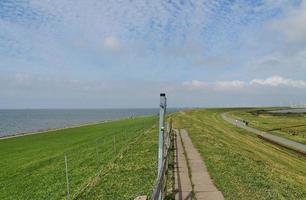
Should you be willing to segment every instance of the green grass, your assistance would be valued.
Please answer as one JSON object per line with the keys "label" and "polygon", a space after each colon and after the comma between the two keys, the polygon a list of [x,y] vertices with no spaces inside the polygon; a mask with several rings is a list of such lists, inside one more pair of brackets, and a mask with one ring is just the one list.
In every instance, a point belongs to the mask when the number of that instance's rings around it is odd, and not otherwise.
{"label": "green grass", "polygon": [[249,121],[249,126],[256,128],[260,130],[269,132],[269,133],[284,137],[289,139],[295,141],[306,144],[306,113],[277,113],[279,114],[274,113],[270,113],[266,110],[250,109],[245,110],[238,110],[228,113],[234,117],[242,120],[243,119]]}
{"label": "green grass", "polygon": [[244,200],[263,199],[306,199],[306,158],[296,153],[269,143],[258,138],[253,134],[232,125],[223,120],[220,113],[232,110],[226,109],[209,109],[207,110],[196,110],[181,112],[174,114],[174,127],[187,129],[194,144],[202,156],[207,166],[209,172],[215,184],[222,192],[226,199],[231,199],[235,200],[240,199]]}
{"label": "green grass", "polygon": [[132,199],[139,195],[147,195],[151,193],[156,175],[157,150],[158,130],[156,126],[157,122],[157,117],[141,117],[130,119],[66,129],[21,137],[0,140],[0,199],[62,199],[66,198],[66,184],[64,154],[68,156],[68,169],[70,184],[70,189],[71,197],[82,199],[106,199],[104,197],[113,197],[111,199]]}

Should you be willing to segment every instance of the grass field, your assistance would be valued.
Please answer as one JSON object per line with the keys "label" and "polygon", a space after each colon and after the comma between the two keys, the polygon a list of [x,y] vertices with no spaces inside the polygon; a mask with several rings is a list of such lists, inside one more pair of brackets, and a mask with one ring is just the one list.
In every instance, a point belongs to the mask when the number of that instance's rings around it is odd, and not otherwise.
{"label": "grass field", "polygon": [[239,119],[243,119],[249,121],[249,126],[256,128],[260,130],[264,131],[293,140],[301,143],[306,144],[306,113],[270,113],[265,110],[251,109],[244,110],[238,110],[228,113],[235,118]]}
{"label": "grass field", "polygon": [[158,136],[157,121],[157,117],[142,117],[74,128],[66,129],[21,137],[0,140],[0,199],[65,199],[67,194],[64,156],[66,155],[68,159],[68,174],[70,187],[70,196],[76,199],[133,199],[139,195],[149,195],[152,191],[153,185],[156,177],[157,147]]}
{"label": "grass field", "polygon": [[240,199],[245,200],[252,199],[297,199],[299,200],[306,199],[306,158],[300,155],[264,141],[258,138],[253,134],[229,124],[221,118],[220,113],[232,110],[226,109],[211,109],[207,110],[196,110],[174,113],[174,127],[187,129],[194,144],[201,154],[216,185],[223,193],[226,199],[231,199],[235,200]]}

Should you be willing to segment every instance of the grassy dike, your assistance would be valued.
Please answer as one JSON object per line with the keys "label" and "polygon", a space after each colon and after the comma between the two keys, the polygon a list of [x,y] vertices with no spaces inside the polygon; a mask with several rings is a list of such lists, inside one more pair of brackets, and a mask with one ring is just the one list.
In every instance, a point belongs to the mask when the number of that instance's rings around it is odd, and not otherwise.
{"label": "grassy dike", "polygon": [[176,113],[173,115],[174,127],[187,129],[194,144],[201,154],[216,185],[223,193],[226,199],[232,199],[234,200],[241,199],[245,200],[250,199],[306,199],[306,158],[302,156],[290,151],[266,142],[258,138],[254,135],[242,129],[236,127],[224,121],[220,115],[223,112],[232,110],[226,109],[208,109],[204,110],[194,110]]}
{"label": "grassy dike", "polygon": [[268,132],[272,134],[287,138],[288,139],[305,144],[306,144],[306,113],[270,113],[266,110],[250,109],[244,110],[236,110],[229,113],[233,117],[237,119],[244,120],[242,119],[249,121],[249,126],[256,128],[260,130]]}
{"label": "grassy dike", "polygon": [[140,117],[98,124],[47,132],[45,133],[0,140],[0,199],[66,199],[66,181],[64,156],[66,155],[68,159],[68,170],[71,199],[132,199],[139,195],[150,195],[156,176],[157,150],[158,132],[157,123],[158,119],[155,115],[151,117]]}

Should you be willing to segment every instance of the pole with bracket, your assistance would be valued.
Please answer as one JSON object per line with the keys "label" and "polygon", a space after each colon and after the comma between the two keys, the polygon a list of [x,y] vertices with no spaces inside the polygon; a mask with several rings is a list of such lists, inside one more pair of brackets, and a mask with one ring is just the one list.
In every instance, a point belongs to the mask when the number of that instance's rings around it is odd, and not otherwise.
{"label": "pole with bracket", "polygon": [[[165,93],[161,93],[160,96],[160,112],[159,129],[159,144],[158,161],[158,176],[159,178],[162,174],[161,173],[164,156],[164,124],[165,126],[164,119],[166,111],[166,97]],[[162,199],[163,193],[162,195],[162,190],[161,188],[160,198],[158,199]]]}

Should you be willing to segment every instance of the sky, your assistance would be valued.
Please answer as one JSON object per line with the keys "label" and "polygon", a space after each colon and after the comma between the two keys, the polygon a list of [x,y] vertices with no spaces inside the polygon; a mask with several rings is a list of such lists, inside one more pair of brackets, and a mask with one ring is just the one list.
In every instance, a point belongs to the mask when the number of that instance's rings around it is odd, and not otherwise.
{"label": "sky", "polygon": [[239,106],[278,106],[298,104],[306,104],[306,0],[197,0],[40,0],[0,0],[0,108],[96,108],[159,107],[159,92],[167,93],[169,107],[216,107]]}

